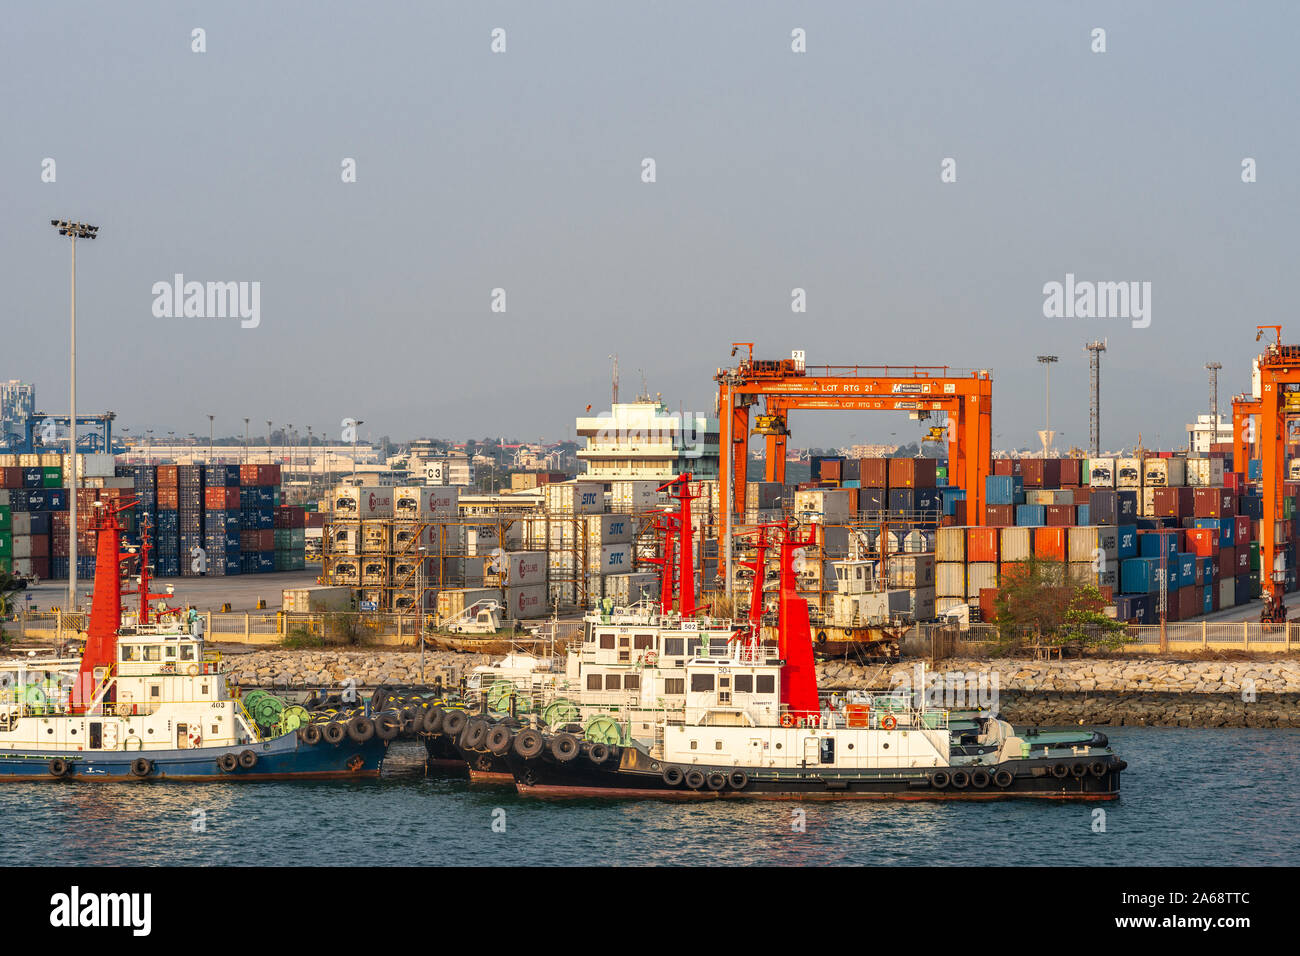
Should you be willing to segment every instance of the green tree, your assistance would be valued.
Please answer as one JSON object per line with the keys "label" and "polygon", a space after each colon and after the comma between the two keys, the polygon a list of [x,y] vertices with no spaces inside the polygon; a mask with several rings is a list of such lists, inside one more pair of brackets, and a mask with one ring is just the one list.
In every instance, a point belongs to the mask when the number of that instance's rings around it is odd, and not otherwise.
{"label": "green tree", "polygon": [[1080,652],[1089,648],[1113,648],[1127,642],[1124,625],[1104,615],[1106,602],[1096,585],[1071,580],[1065,564],[1031,555],[1029,560],[1005,566],[995,602],[999,649],[1008,653],[1018,650],[1028,641],[1037,647],[1048,646]]}
{"label": "green tree", "polygon": [[8,571],[0,570],[0,616],[6,616],[10,614],[13,608],[12,596],[26,589],[27,583],[25,579],[17,576]]}

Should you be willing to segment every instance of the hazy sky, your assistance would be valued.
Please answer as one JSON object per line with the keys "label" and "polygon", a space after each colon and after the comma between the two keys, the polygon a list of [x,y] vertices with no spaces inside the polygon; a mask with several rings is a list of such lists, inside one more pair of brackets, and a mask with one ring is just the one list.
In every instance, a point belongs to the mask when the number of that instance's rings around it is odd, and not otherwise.
{"label": "hazy sky", "polygon": [[[735,340],[754,340],[765,358],[804,348],[810,364],[941,364],[992,369],[996,444],[1029,444],[1043,420],[1042,352],[1061,355],[1052,376],[1053,418],[1063,445],[1087,443],[1087,340],[1104,337],[1102,444],[1185,444],[1184,423],[1208,405],[1206,361],[1222,361],[1220,400],[1248,388],[1255,325],[1290,319],[1297,216],[1297,6],[1290,3],[745,3],[24,3],[3,13],[0,259],[4,264],[0,377],[34,381],[45,409],[67,411],[68,251],[47,220],[67,216],[100,225],[101,239],[79,245],[79,411],[115,410],[123,426],[205,434],[210,411],[221,435],[241,433],[244,417],[335,430],[345,415],[366,419],[361,435],[566,437],[587,404],[608,405],[611,352],[621,356],[624,397],[648,383],[676,408],[712,409],[715,372]],[[152,285],[179,272],[188,280],[261,282],[260,327],[244,330],[237,319],[154,317]],[[1151,321],[1045,318],[1043,286],[1070,273],[1081,280],[1151,282]],[[803,413],[791,417],[794,445],[914,439],[922,430],[899,414]],[[806,289],[807,313],[791,313],[792,288]],[[1258,182],[1242,183],[1242,158],[1256,159]],[[939,181],[944,158],[956,160],[956,183]],[[491,31],[506,30],[506,53],[491,53]],[[793,29],[806,30],[807,53],[791,52]],[[492,289],[506,290],[506,313],[491,312]],[[191,52],[193,28],[206,30],[206,53]],[[341,181],[343,159],[356,159],[357,182]],[[655,159],[657,182],[642,183],[643,158]],[[1091,52],[1096,27],[1105,28],[1106,53]],[[56,182],[42,182],[43,159],[55,159]]]}

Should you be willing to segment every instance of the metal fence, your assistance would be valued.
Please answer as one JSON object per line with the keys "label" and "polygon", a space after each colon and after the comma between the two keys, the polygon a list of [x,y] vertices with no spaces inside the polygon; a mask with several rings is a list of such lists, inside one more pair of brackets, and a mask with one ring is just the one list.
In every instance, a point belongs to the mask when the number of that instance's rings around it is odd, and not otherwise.
{"label": "metal fence", "polygon": [[[1283,624],[1263,624],[1256,622],[1219,623],[1207,622],[1167,623],[1162,630],[1161,625],[1128,625],[1124,631],[1128,641],[1117,650],[1121,652],[1150,654],[1159,649],[1163,638],[1169,650],[1182,652],[1200,650],[1250,650],[1281,653],[1300,648],[1300,621]],[[917,631],[921,646],[930,656],[938,658],[982,654],[1001,641],[998,629],[994,624],[978,623],[962,628],[940,625],[919,625]],[[1060,645],[1050,644],[1034,645],[1030,635],[1026,635],[1021,647],[1028,651],[1057,651]]]}

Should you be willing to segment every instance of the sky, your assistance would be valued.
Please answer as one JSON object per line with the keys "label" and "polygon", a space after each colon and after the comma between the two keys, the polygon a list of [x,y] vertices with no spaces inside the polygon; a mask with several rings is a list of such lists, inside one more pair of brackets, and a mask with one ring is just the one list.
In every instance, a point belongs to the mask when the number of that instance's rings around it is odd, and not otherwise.
{"label": "sky", "polygon": [[[1185,446],[1185,423],[1209,407],[1207,362],[1220,361],[1220,405],[1249,386],[1256,324],[1279,324],[1290,311],[1297,207],[1297,6],[1289,3],[509,3],[25,3],[0,13],[4,125],[0,145],[1,377],[34,381],[42,408],[67,412],[69,248],[48,223],[63,217],[100,225],[100,239],[78,243],[78,411],[115,410],[120,427],[165,432],[242,434],[244,417],[331,433],[346,416],[365,420],[360,435],[567,439],[587,405],[609,406],[611,354],[619,354],[624,399],[648,385],[675,409],[710,410],[733,341],[754,341],[756,357],[782,358],[802,348],[810,365],[943,365],[992,371],[995,447],[1034,445],[1045,414],[1042,353],[1058,354],[1050,386],[1058,447],[1088,442],[1088,341],[1103,338],[1102,445]],[[1150,283],[1149,319],[1045,317],[1045,283],[1076,281]],[[259,321],[156,315],[154,284],[185,281],[260,283]],[[793,413],[793,446],[916,440],[923,429],[897,413]],[[792,289],[805,290],[806,312],[792,312]],[[1243,182],[1244,159],[1255,161],[1255,182]]]}

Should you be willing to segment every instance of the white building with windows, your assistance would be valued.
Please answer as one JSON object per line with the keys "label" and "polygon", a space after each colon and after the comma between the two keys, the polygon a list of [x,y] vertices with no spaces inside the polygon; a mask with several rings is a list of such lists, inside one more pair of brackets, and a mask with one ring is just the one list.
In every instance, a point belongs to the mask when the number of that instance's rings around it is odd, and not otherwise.
{"label": "white building with windows", "polygon": [[585,466],[584,479],[599,481],[650,480],[666,481],[679,474],[689,472],[699,479],[718,478],[719,426],[717,419],[700,413],[671,411],[660,400],[644,400],[632,403],[615,403],[610,411],[576,419],[576,435],[586,439],[586,447],[576,453]]}
{"label": "white building with windows", "polygon": [[1216,422],[1214,416],[1204,414],[1197,416],[1196,422],[1187,426],[1190,438],[1190,449],[1192,453],[1207,454],[1212,443],[1229,443],[1233,441],[1232,419],[1218,415]]}

